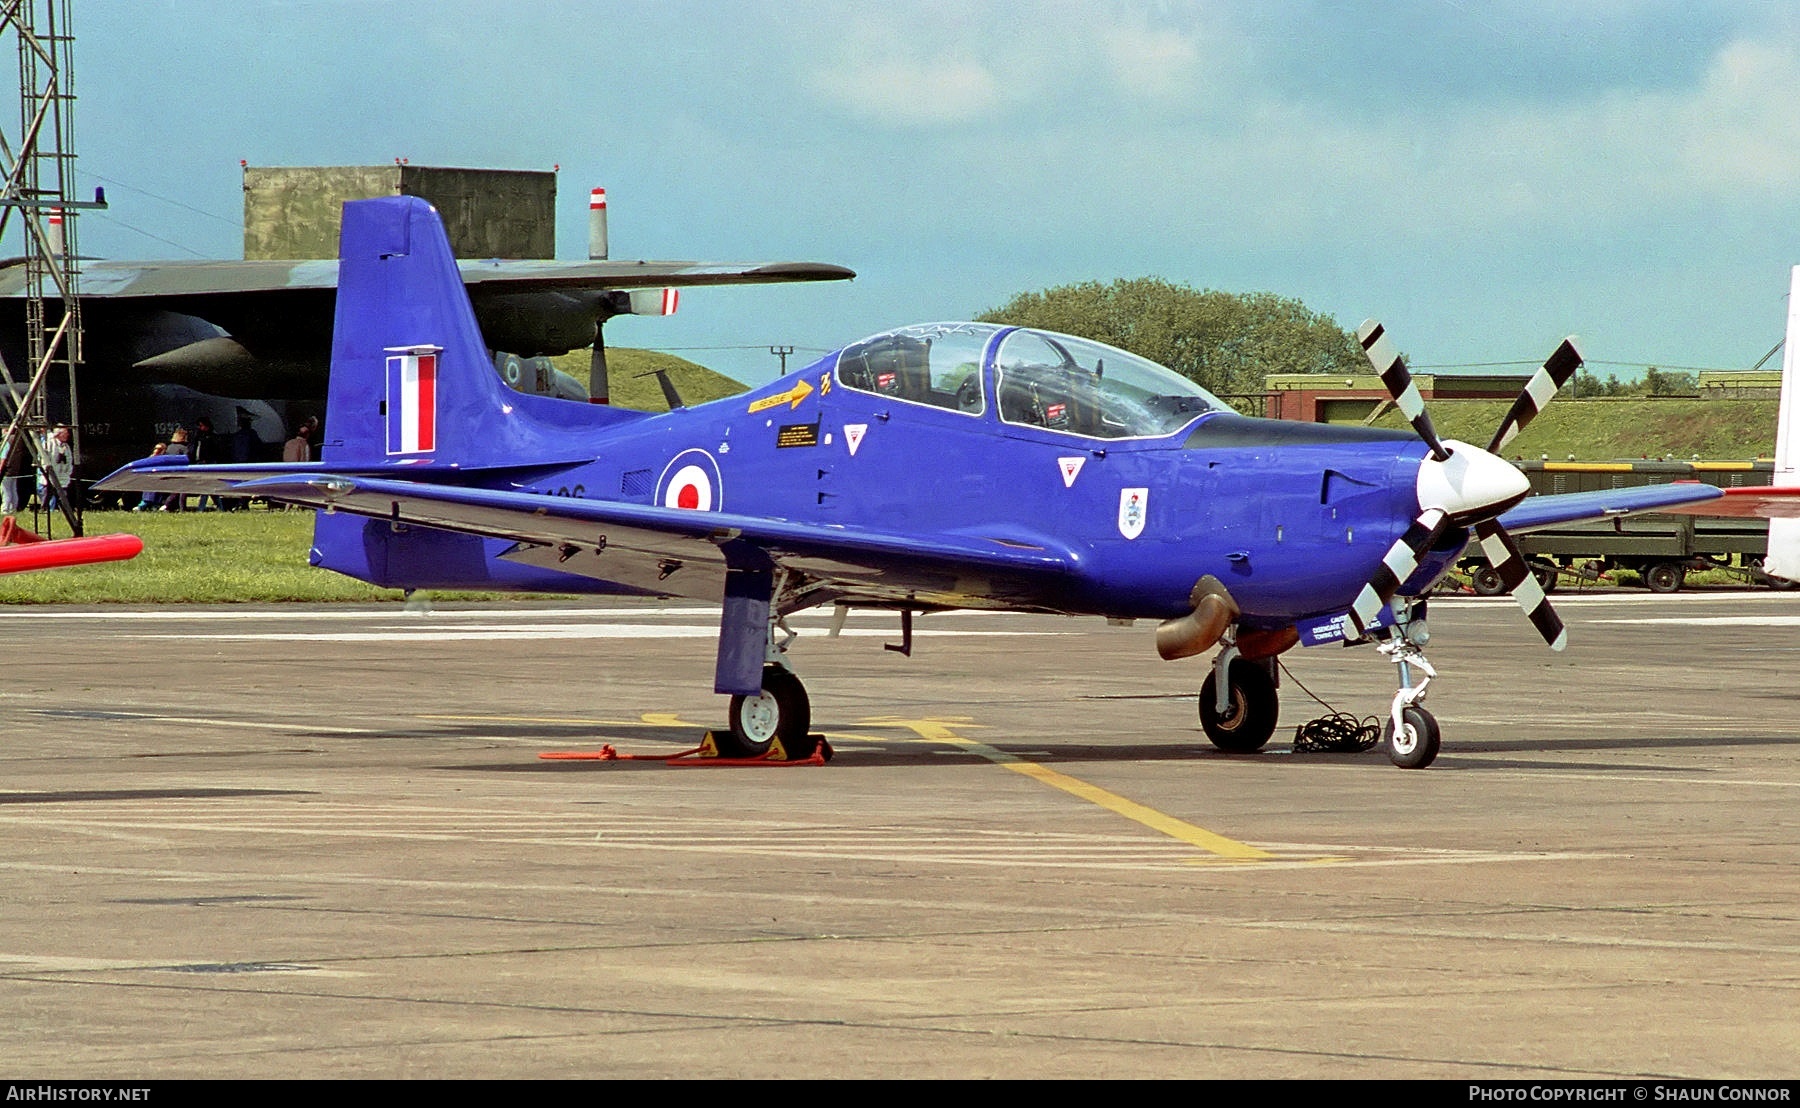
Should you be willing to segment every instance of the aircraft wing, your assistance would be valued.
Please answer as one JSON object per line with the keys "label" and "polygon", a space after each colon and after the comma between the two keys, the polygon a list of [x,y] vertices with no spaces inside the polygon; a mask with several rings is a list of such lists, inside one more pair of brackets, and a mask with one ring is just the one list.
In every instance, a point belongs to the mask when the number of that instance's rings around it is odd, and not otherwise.
{"label": "aircraft wing", "polygon": [[[465,285],[500,291],[595,290],[843,280],[855,277],[854,271],[840,266],[814,262],[728,263],[686,261],[628,261],[485,260],[459,262]],[[336,289],[339,263],[335,260],[257,261],[228,259],[179,261],[89,261],[82,265],[81,293],[84,298],[133,298],[177,301],[189,297]],[[15,261],[0,265],[0,298],[24,296],[25,267]]]}
{"label": "aircraft wing", "polygon": [[[209,373],[237,374],[242,358],[293,360],[317,367],[320,385],[329,351],[338,278],[337,260],[288,261],[200,260],[83,263],[81,288],[89,331],[91,361],[144,366],[180,383],[213,387]],[[633,291],[687,287],[847,280],[856,274],[841,266],[813,262],[727,263],[676,261],[616,261],[490,260],[459,262],[461,276],[489,346],[525,357],[559,354],[591,345],[603,320],[634,310],[629,298]],[[23,265],[0,261],[0,304],[19,304],[24,292]]]}
{"label": "aircraft wing", "polygon": [[1712,514],[1705,509],[1724,497],[1724,490],[1712,485],[1693,482],[1678,482],[1668,484],[1577,493],[1530,496],[1498,519],[1507,531],[1515,534],[1560,525],[1589,522],[1649,512],[1670,512],[1686,506],[1697,514]]}
{"label": "aircraft wing", "polygon": [[100,491],[136,490],[200,492],[263,498],[301,506],[511,541],[517,545],[500,556],[522,563],[627,584],[653,593],[717,600],[727,566],[774,567],[800,573],[820,591],[814,602],[848,598],[874,604],[897,601],[952,607],[1046,607],[1070,589],[1081,555],[1036,536],[967,534],[920,537],[858,528],[452,485],[321,469],[318,462],[285,466],[178,466],[120,470],[95,487]]}
{"label": "aircraft wing", "polygon": [[743,264],[673,261],[585,261],[490,260],[459,262],[465,287],[499,287],[511,293],[550,290],[623,289],[825,281],[853,279],[855,272],[842,266],[811,262],[790,262]]}

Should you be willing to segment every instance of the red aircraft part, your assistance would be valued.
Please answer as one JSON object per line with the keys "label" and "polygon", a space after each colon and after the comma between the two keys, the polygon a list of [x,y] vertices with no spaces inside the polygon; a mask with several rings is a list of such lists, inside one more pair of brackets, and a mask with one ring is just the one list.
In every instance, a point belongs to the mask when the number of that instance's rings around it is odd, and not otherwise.
{"label": "red aircraft part", "polygon": [[126,560],[136,556],[143,548],[142,539],[132,534],[112,534],[93,537],[43,540],[34,536],[24,540],[24,533],[16,533],[7,545],[0,546],[0,574],[46,569],[109,561]]}

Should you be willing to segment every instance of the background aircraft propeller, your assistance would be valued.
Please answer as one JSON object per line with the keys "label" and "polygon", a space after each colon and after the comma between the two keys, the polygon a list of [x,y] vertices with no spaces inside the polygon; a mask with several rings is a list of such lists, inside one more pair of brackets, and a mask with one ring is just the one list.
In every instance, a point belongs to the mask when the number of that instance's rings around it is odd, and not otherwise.
{"label": "background aircraft propeller", "polygon": [[1448,525],[1472,526],[1491,566],[1548,645],[1559,652],[1567,645],[1566,629],[1528,565],[1520,547],[1498,522],[1498,516],[1518,502],[1529,485],[1514,469],[1510,481],[1498,468],[1513,469],[1496,454],[1533,420],[1582,365],[1582,358],[1572,339],[1565,339],[1521,392],[1485,450],[1439,437],[1410,373],[1382,326],[1371,319],[1359,328],[1358,339],[1397,405],[1431,451],[1431,458],[1423,463],[1419,483],[1422,512],[1383,557],[1382,564],[1355,600],[1349,614],[1358,631],[1365,633]]}

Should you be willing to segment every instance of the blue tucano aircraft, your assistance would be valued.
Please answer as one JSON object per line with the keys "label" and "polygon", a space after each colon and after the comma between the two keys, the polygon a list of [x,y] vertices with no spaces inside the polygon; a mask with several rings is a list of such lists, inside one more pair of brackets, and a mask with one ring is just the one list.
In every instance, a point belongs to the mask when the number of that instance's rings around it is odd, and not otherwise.
{"label": "blue tucano aircraft", "polygon": [[1439,750],[1439,726],[1420,702],[1435,672],[1423,656],[1425,595],[1474,535],[1546,641],[1559,650],[1566,636],[1508,532],[1695,503],[1722,495],[1711,485],[1670,485],[1528,499],[1525,477],[1496,454],[1582,364],[1566,342],[1536,375],[1486,449],[1438,437],[1404,365],[1377,324],[1364,324],[1361,340],[1416,433],[1247,418],[1173,371],[1095,341],[981,322],[908,326],[865,339],[742,396],[654,415],[516,393],[495,375],[436,210],[404,195],[346,203],[322,461],[277,465],[187,465],[184,458],[146,458],[109,475],[98,488],[251,496],[318,509],[311,563],[386,587],[606,593],[722,601],[714,688],[732,698],[721,753],[748,757],[807,741],[810,702],[786,655],[788,614],[823,603],[896,609],[910,649],[911,614],[964,607],[1157,620],[1156,647],[1166,660],[1216,650],[1198,699],[1201,725],[1215,746],[1244,753],[1264,746],[1277,724],[1277,655],[1295,645],[1373,641],[1400,669],[1385,731],[1390,758],[1404,768],[1428,766]]}

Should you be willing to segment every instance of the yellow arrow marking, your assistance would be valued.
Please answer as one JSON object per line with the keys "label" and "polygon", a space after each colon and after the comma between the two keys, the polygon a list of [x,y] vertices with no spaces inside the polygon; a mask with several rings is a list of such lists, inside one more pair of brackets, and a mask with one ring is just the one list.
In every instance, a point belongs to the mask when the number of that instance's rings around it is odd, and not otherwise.
{"label": "yellow arrow marking", "polygon": [[813,392],[813,388],[806,379],[800,378],[789,390],[756,400],[749,405],[748,412],[752,414],[787,403],[792,408],[797,408],[800,403]]}
{"label": "yellow arrow marking", "polygon": [[[1107,809],[1147,827],[1225,859],[1249,861],[1273,860],[1276,855],[1197,827],[1083,781],[957,734],[942,720],[883,720],[878,721],[911,729],[923,739],[956,745],[999,765]],[[966,723],[958,723],[959,727],[972,726]]]}

